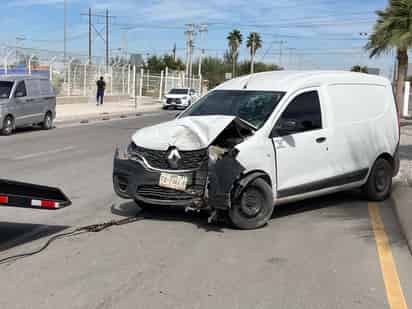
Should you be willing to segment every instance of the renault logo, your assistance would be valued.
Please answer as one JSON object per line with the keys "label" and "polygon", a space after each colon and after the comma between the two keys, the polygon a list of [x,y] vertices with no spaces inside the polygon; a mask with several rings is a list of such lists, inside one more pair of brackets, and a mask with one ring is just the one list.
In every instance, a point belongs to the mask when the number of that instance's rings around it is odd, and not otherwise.
{"label": "renault logo", "polygon": [[177,148],[170,148],[170,151],[168,152],[167,159],[168,163],[171,168],[176,169],[178,168],[178,164],[181,159],[181,157],[179,151],[178,152]]}

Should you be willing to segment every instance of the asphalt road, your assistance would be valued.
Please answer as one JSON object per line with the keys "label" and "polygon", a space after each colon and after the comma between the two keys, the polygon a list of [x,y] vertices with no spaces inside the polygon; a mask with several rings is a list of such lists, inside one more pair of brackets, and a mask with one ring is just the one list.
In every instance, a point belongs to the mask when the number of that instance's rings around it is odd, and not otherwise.
{"label": "asphalt road", "polygon": [[[6,208],[0,209],[0,258],[37,249],[51,236],[83,225],[138,215],[138,221],[127,225],[113,227],[100,233],[89,233],[59,240],[39,254],[0,265],[0,308],[6,308],[260,308],[388,308],[392,293],[386,294],[386,288],[397,284],[385,275],[388,266],[380,260],[368,204],[355,192],[343,193],[277,208],[268,227],[253,231],[237,231],[225,225],[208,225],[204,215],[167,210],[142,211],[132,202],[117,198],[112,189],[111,178],[113,153],[117,144],[127,143],[135,129],[173,118],[173,112],[159,114],[124,120],[77,126],[67,126],[48,131],[23,130],[12,136],[0,138],[0,177],[62,187],[74,202],[71,207],[57,211],[47,211]],[[402,237],[391,204],[387,202],[377,205],[389,243],[388,250],[392,255],[406,303],[412,306],[412,258]]]}

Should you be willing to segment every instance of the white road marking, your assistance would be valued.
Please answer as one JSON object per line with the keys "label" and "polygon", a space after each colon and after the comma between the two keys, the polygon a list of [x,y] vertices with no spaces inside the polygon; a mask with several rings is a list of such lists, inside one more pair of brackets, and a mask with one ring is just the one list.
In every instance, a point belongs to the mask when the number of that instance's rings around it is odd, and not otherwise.
{"label": "white road marking", "polygon": [[70,146],[62,148],[48,151],[47,151],[29,154],[15,157],[13,160],[24,160],[32,158],[40,157],[48,155],[55,154],[63,152],[72,150],[76,148],[77,147],[71,146]]}

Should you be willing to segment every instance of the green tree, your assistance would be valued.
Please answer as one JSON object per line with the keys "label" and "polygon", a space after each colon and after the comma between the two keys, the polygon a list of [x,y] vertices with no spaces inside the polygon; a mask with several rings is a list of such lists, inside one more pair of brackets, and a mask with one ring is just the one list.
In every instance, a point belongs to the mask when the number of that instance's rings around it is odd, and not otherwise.
{"label": "green tree", "polygon": [[254,74],[254,66],[256,51],[260,48],[262,47],[262,41],[260,36],[259,33],[255,32],[251,32],[248,37],[247,40],[246,46],[249,48],[251,59],[250,73]]}
{"label": "green tree", "polygon": [[235,77],[236,73],[236,64],[238,57],[238,50],[241,44],[242,44],[243,38],[241,33],[239,29],[235,29],[229,33],[227,37],[232,63],[232,77]]}
{"label": "green tree", "polygon": [[355,72],[368,73],[368,67],[366,66],[354,65],[351,69],[352,72]]}
{"label": "green tree", "polygon": [[390,0],[388,6],[383,10],[377,11],[378,19],[375,25],[372,33],[366,46],[366,49],[370,51],[370,58],[377,56],[396,48],[397,60],[397,70],[398,74],[396,82],[396,99],[399,112],[401,109],[401,103],[403,98],[404,88],[404,83],[406,78],[408,65],[408,48],[412,47],[412,0]]}

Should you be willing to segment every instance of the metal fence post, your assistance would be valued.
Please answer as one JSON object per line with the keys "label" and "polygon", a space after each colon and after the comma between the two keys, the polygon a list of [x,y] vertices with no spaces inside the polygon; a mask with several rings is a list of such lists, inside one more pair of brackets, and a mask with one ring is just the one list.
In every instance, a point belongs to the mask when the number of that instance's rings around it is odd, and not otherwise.
{"label": "metal fence post", "polygon": [[164,72],[165,71],[161,70],[160,80],[159,91],[159,101],[163,100],[162,99],[163,82],[163,78]]}
{"label": "metal fence post", "polygon": [[142,97],[143,95],[143,81],[144,69],[141,69],[140,74],[139,90],[139,96]]}
{"label": "metal fence post", "polygon": [[85,63],[84,66],[84,73],[83,77],[84,81],[83,86],[84,87],[83,92],[83,96],[87,97],[87,63]]}
{"label": "metal fence post", "polygon": [[406,82],[405,83],[404,97],[403,108],[403,117],[408,117],[409,115],[409,107],[410,89],[410,82],[408,81]]}
{"label": "metal fence post", "polygon": [[165,79],[164,86],[165,84],[164,89],[164,93],[168,93],[169,89],[168,78],[169,75],[168,68],[166,65],[165,72]]}
{"label": "metal fence post", "polygon": [[8,73],[8,59],[10,56],[14,51],[15,50],[10,50],[6,55],[4,59],[4,70],[6,76]]}
{"label": "metal fence post", "polygon": [[31,64],[33,59],[35,55],[33,54],[29,57],[28,66],[28,74],[30,75],[32,71],[31,66],[32,68]]}
{"label": "metal fence post", "polygon": [[132,78],[133,82],[133,94],[136,94],[136,67],[134,64],[133,69],[133,80]]}
{"label": "metal fence post", "polygon": [[67,95],[70,96],[71,94],[71,64],[72,60],[70,60],[67,65],[67,72],[68,76],[67,81]]}
{"label": "metal fence post", "polygon": [[122,94],[123,96],[126,90],[126,78],[124,73],[124,69],[125,67],[126,66],[122,65]]}
{"label": "metal fence post", "polygon": [[130,73],[130,64],[128,64],[127,68],[128,72],[127,83],[127,92],[129,96],[130,94],[130,82],[131,78]]}
{"label": "metal fence post", "polygon": [[113,95],[113,66],[110,66],[110,74],[109,72],[110,76],[110,94]]}

